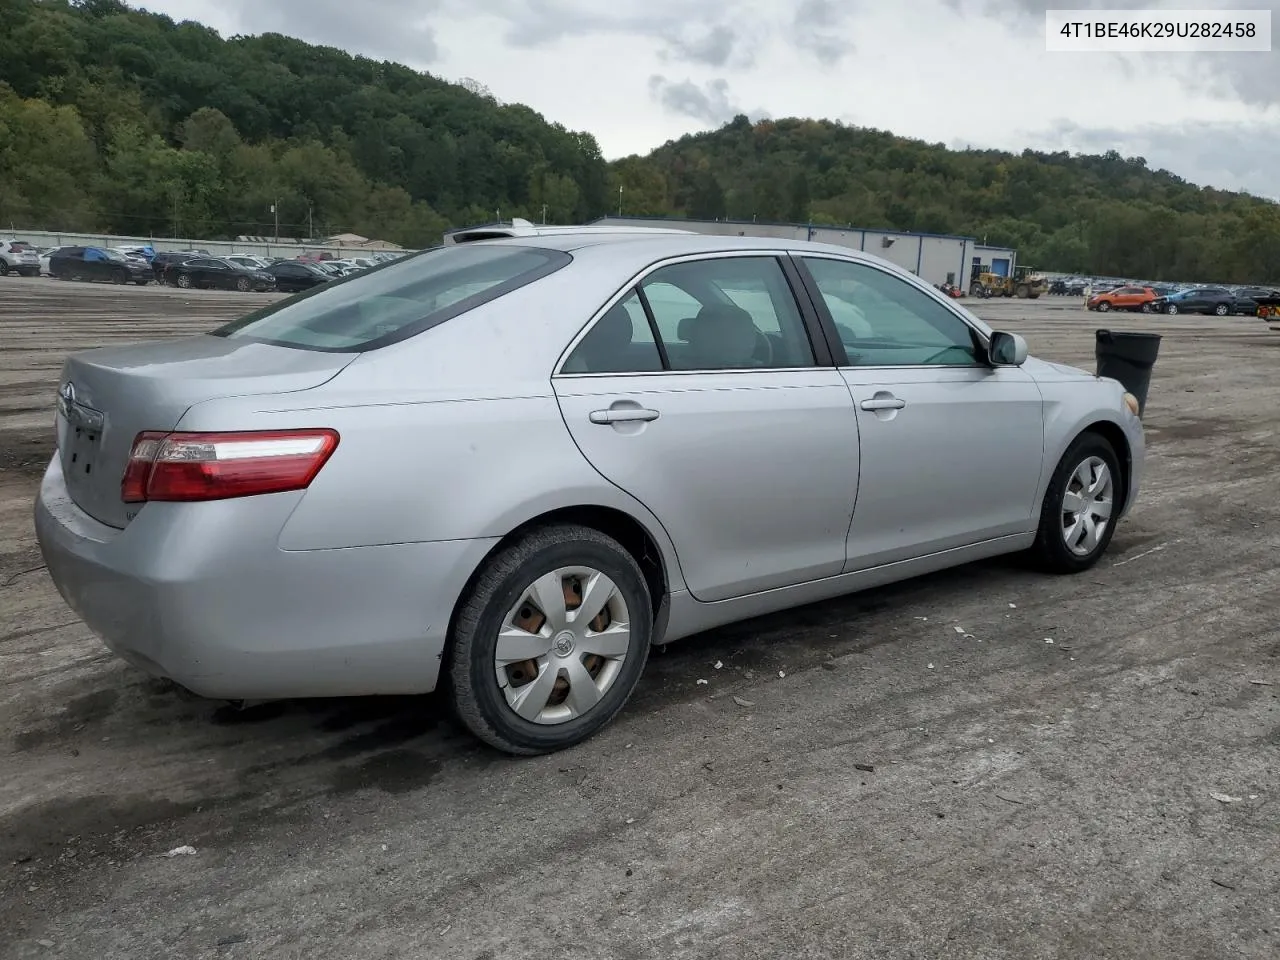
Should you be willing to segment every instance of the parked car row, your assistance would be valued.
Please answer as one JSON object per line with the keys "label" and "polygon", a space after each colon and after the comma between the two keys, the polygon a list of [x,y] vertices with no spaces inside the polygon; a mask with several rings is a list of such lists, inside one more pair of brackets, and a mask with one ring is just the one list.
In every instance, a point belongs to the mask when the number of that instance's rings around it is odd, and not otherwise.
{"label": "parked car row", "polygon": [[366,258],[332,259],[326,254],[306,254],[292,259],[236,254],[220,257],[201,249],[157,252],[149,245],[95,246],[68,246],[40,249],[19,240],[0,241],[0,276],[11,273],[34,277],[43,274],[59,279],[144,285],[153,282],[185,288],[206,288],[263,292],[267,291],[300,292],[344,276],[359,273],[400,255],[381,251]]}
{"label": "parked car row", "polygon": [[1270,298],[1280,295],[1277,291],[1261,287],[1239,288],[1235,290],[1224,287],[1194,287],[1179,289],[1127,285],[1097,293],[1090,297],[1086,305],[1088,309],[1103,312],[1114,310],[1171,315],[1184,314],[1197,314],[1223,316],[1241,315],[1256,316],[1259,298]]}

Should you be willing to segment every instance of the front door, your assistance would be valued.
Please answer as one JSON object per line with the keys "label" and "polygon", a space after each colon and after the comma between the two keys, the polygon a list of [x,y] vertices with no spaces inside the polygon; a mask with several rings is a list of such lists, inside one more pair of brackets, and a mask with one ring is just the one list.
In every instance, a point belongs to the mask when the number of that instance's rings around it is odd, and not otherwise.
{"label": "front door", "polygon": [[817,365],[809,330],[778,258],[772,255],[699,258],[657,268],[598,319],[570,354],[554,384],[566,422],[582,453],[603,476],[644,504],[662,523],[675,548],[685,582],[696,600],[715,601],[835,575],[844,568],[846,536],[858,484],[858,430],[847,386],[834,367]]}
{"label": "front door", "polygon": [[950,305],[908,281],[868,264],[838,259],[806,257],[804,261],[846,353],[840,370],[849,387],[858,417],[861,455],[859,492],[848,540],[847,571],[860,570],[1031,530],[1034,526],[1043,455],[1043,399],[1032,377],[1020,368],[988,366],[975,332]]}

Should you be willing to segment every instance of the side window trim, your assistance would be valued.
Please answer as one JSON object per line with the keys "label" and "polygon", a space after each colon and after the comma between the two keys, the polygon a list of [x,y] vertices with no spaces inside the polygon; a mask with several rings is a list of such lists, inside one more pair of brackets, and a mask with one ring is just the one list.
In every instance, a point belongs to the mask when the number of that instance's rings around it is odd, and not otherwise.
{"label": "side window trim", "polygon": [[[791,257],[802,279],[809,299],[831,344],[837,367],[852,367],[845,346],[838,333],[830,310],[818,289],[816,281],[806,263],[805,259],[819,259],[835,261],[874,270],[903,282],[909,282],[903,278],[875,264],[862,260],[830,254],[825,252],[791,251]],[[963,323],[977,342],[984,355],[989,348],[989,337],[951,304],[933,296],[931,291],[923,286],[908,284],[930,298]],[[857,369],[973,369],[972,364],[933,364],[925,365],[875,364],[858,365]]]}
{"label": "side window trim", "polygon": [[[783,249],[762,249],[758,250],[729,250],[680,255],[655,261],[640,270],[598,309],[569,343],[555,364],[553,377],[650,376],[660,375],[735,374],[819,369],[836,365],[829,346],[824,351],[825,339],[816,336],[821,319],[806,295],[802,296],[789,272],[795,269],[793,258],[795,251]],[[795,367],[778,367],[733,369],[713,368],[693,370],[671,370],[661,334],[643,289],[643,282],[652,274],[665,267],[701,261],[745,258],[762,258],[775,260],[791,288],[791,293],[815,358],[813,363]],[[653,335],[658,343],[664,366],[662,371],[639,371],[628,373],[593,373],[565,371],[564,367],[588,333],[612,307],[626,299],[634,291],[638,293]]]}
{"label": "side window trim", "polygon": [[642,284],[638,282],[633,288],[644,312],[649,329],[657,348],[661,362],[662,369],[659,373],[667,373],[672,372],[671,365],[664,339],[658,326],[657,321]]}

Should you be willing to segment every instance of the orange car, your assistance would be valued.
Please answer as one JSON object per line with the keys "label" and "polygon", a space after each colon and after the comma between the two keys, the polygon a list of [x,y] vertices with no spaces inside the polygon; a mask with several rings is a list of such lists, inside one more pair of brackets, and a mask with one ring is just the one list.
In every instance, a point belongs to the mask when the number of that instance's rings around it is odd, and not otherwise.
{"label": "orange car", "polygon": [[1113,309],[1135,311],[1146,313],[1152,312],[1151,304],[1158,296],[1151,287],[1123,286],[1092,296],[1087,303],[1087,309],[1105,312]]}

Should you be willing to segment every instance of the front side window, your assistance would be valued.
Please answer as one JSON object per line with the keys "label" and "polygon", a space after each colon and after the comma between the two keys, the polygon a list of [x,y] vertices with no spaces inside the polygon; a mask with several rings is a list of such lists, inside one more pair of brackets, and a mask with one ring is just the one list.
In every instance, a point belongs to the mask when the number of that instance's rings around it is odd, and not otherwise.
{"label": "front side window", "polygon": [[678,263],[653,271],[640,286],[651,311],[672,370],[706,370],[801,367],[815,365],[814,355],[796,300],[779,262],[773,257],[728,257]]}
{"label": "front side window", "polygon": [[573,259],[563,251],[499,244],[450,245],[403,258],[387,268],[328,283],[296,299],[283,300],[214,331],[214,335],[255,340],[298,348],[341,352],[373,349],[409,337],[567,266]]}
{"label": "front side window", "polygon": [[865,264],[821,258],[803,258],[830,313],[852,366],[978,365],[982,362],[979,345],[971,328],[952,311],[906,281],[887,272]]}

